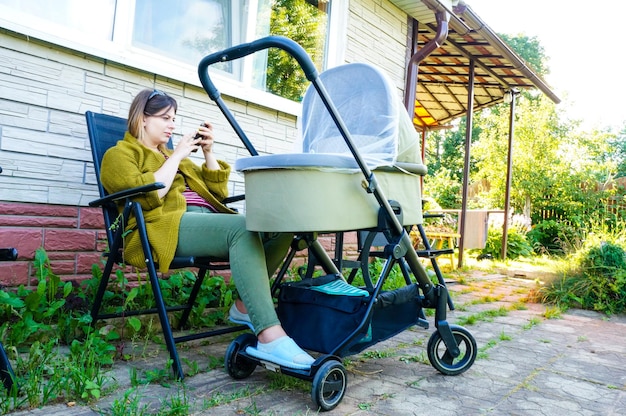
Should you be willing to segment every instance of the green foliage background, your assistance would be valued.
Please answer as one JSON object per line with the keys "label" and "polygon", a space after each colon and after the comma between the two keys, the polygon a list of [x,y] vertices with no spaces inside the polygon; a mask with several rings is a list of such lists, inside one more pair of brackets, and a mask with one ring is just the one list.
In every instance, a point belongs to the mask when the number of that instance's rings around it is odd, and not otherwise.
{"label": "green foliage background", "polygon": [[[319,70],[322,70],[326,32],[327,14],[304,0],[276,0],[272,7],[272,14],[270,26],[270,34],[288,37],[298,43],[309,55]],[[300,101],[308,85],[308,81],[297,62],[288,54],[284,51],[273,48],[268,51],[268,61],[266,85],[267,90],[282,97],[296,101]]]}

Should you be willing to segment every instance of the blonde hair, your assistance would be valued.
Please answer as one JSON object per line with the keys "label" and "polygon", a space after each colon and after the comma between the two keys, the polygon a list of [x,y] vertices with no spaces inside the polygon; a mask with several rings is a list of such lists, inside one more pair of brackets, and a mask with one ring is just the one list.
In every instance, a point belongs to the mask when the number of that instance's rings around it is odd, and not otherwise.
{"label": "blonde hair", "polygon": [[145,116],[154,116],[168,111],[173,107],[175,114],[177,111],[177,103],[174,98],[159,90],[153,89],[144,89],[137,94],[133,100],[129,109],[129,113],[127,121],[127,125],[129,133],[140,141],[143,139],[143,120]]}

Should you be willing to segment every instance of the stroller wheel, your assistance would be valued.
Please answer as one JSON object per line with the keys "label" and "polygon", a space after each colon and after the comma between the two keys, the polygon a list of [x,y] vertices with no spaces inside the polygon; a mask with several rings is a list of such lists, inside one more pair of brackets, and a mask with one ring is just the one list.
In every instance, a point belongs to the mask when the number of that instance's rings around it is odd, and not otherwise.
{"label": "stroller wheel", "polygon": [[247,333],[239,336],[231,342],[225,353],[225,366],[226,370],[231,377],[235,379],[244,379],[251,375],[257,365],[255,362],[239,353],[243,351],[249,346],[255,346],[257,341],[255,336],[249,333]]}
{"label": "stroller wheel", "polygon": [[477,347],[475,339],[465,328],[455,325],[450,325],[450,328],[460,350],[460,354],[454,358],[449,352],[439,332],[435,331],[430,338],[427,347],[427,352],[429,360],[435,369],[445,375],[459,375],[471,367],[474,362],[477,355]]}
{"label": "stroller wheel", "polygon": [[312,391],[311,393],[313,401],[321,411],[328,411],[333,409],[339,404],[343,397],[347,386],[347,373],[342,363],[336,360],[332,360],[326,362],[319,368],[314,377],[312,384]]}

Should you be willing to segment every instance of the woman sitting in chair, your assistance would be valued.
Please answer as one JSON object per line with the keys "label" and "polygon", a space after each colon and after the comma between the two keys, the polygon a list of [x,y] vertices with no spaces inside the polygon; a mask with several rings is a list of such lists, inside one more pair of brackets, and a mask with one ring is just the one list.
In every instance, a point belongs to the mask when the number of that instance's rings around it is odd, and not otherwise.
{"label": "woman sitting in chair", "polygon": [[[226,197],[230,167],[225,161],[217,160],[213,151],[214,138],[211,124],[207,122],[196,132],[184,135],[173,151],[166,147],[174,129],[177,106],[176,100],[162,91],[145,89],[136,96],[129,109],[128,130],[123,138],[103,156],[100,179],[109,193],[161,181],[166,186],[138,198],[143,210],[151,246],[160,271],[166,272],[174,256],[188,256],[229,258],[232,276],[242,301],[237,301],[230,309],[230,321],[249,325],[255,332],[258,339],[257,347],[246,350],[253,356],[291,368],[308,368],[314,359],[299,347],[284,331],[276,314],[271,296],[268,277],[274,273],[284,257],[294,236],[287,234],[262,235],[246,230],[245,217],[236,213],[220,202]],[[125,238],[124,260],[140,267],[145,261],[137,232],[131,232]],[[200,167],[187,157],[199,148],[203,151],[205,163]],[[129,221],[128,229],[133,229],[134,222]]]}

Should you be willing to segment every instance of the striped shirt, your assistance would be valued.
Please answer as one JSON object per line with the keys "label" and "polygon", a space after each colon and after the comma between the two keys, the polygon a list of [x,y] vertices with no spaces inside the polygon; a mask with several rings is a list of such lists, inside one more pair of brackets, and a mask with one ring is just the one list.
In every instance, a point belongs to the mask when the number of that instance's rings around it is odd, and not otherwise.
{"label": "striped shirt", "polygon": [[218,210],[196,192],[191,190],[187,185],[185,191],[181,194],[186,198],[187,205],[203,207],[210,209],[213,212],[218,212]]}
{"label": "striped shirt", "polygon": [[[185,191],[181,194],[185,197],[187,205],[203,207],[208,209],[214,212],[219,212],[216,208],[203,198],[196,192],[190,189],[187,183],[185,177]],[[159,147],[159,152],[163,155],[166,160],[169,158]],[[179,170],[177,174],[182,174]]]}

